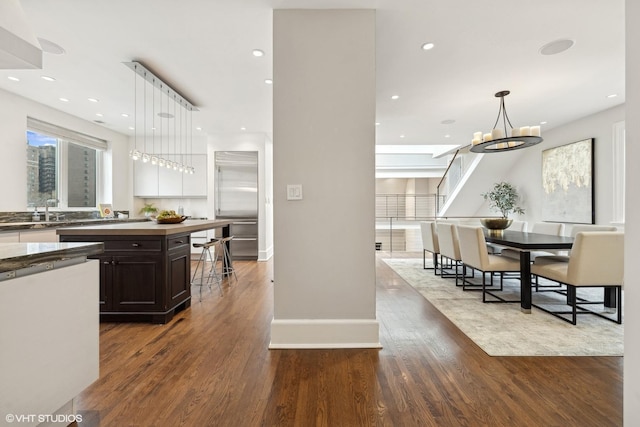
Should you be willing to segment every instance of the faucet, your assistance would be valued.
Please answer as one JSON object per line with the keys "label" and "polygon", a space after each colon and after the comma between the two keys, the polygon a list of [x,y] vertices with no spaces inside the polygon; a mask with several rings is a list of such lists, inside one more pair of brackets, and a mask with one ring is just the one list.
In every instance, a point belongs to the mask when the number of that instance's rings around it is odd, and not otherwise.
{"label": "faucet", "polygon": [[47,199],[45,203],[45,222],[49,222],[50,220],[49,210],[50,204],[55,204],[59,202],[59,200],[57,199]]}

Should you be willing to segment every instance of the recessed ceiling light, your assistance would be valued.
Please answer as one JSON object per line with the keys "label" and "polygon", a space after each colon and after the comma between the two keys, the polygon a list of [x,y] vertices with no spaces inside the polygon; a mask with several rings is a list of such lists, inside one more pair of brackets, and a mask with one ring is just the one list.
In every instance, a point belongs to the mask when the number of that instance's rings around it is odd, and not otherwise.
{"label": "recessed ceiling light", "polygon": [[617,94],[611,94],[606,97],[608,98],[613,98],[617,97]]}
{"label": "recessed ceiling light", "polygon": [[246,127],[241,127],[240,130],[245,131],[246,129]]}
{"label": "recessed ceiling light", "polygon": [[103,117],[103,114],[101,113],[96,113],[96,116],[101,117]]}
{"label": "recessed ceiling light", "polygon": [[12,76],[10,76],[6,77],[10,80],[18,82],[19,80],[20,82],[20,79],[16,77]]}
{"label": "recessed ceiling light", "polygon": [[264,82],[269,85],[273,84],[273,80],[271,79],[265,79],[265,81]]}
{"label": "recessed ceiling light", "polygon": [[379,122],[375,122],[375,125],[378,126],[382,123]]}
{"label": "recessed ceiling light", "polygon": [[63,54],[66,52],[61,46],[49,40],[42,38],[38,37],[38,41],[40,44],[40,46],[44,52],[58,55]]}
{"label": "recessed ceiling light", "polygon": [[95,98],[88,98],[88,101],[95,103],[99,102],[99,100]]}
{"label": "recessed ceiling light", "polygon": [[561,53],[567,50],[573,46],[574,41],[570,39],[560,39],[548,43],[541,47],[539,51],[541,55],[553,55]]}
{"label": "recessed ceiling light", "polygon": [[197,132],[198,131],[201,131],[203,129],[200,127],[196,127]]}
{"label": "recessed ceiling light", "polygon": [[402,138],[405,138],[405,135],[403,134],[398,137]]}
{"label": "recessed ceiling light", "polygon": [[60,97],[59,100],[63,102],[69,102],[69,99],[62,97]]}
{"label": "recessed ceiling light", "polygon": [[541,121],[540,124],[543,125],[547,124],[547,121]]}
{"label": "recessed ceiling light", "polygon": [[252,52],[253,55],[257,57],[261,57],[264,56],[264,51],[263,51],[259,49],[254,49]]}
{"label": "recessed ceiling light", "polygon": [[136,129],[132,126],[129,126],[128,129],[130,130],[134,130]]}
{"label": "recessed ceiling light", "polygon": [[421,46],[422,50],[429,50],[433,49],[435,45],[431,42],[426,42],[428,43],[425,43]]}
{"label": "recessed ceiling light", "polygon": [[42,79],[47,81],[52,82],[56,80],[55,78],[48,76],[41,76]]}
{"label": "recessed ceiling light", "polygon": [[399,99],[399,95],[392,95],[391,98],[392,100],[396,100]]}
{"label": "recessed ceiling light", "polygon": [[450,138],[450,134],[447,134],[443,137],[447,138]]}
{"label": "recessed ceiling light", "polygon": [[129,114],[125,113],[122,113],[121,116],[124,117],[129,117]]}

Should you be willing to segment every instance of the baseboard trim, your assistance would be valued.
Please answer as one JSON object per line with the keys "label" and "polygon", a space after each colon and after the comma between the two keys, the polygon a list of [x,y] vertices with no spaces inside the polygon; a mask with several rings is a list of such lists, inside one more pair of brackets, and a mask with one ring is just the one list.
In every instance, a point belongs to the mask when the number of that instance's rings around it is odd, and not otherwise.
{"label": "baseboard trim", "polygon": [[379,338],[379,322],[375,319],[273,319],[271,325],[271,341],[268,349],[315,349],[348,348],[382,348]]}
{"label": "baseboard trim", "polygon": [[268,261],[273,255],[273,245],[266,250],[260,250],[258,256],[258,261]]}

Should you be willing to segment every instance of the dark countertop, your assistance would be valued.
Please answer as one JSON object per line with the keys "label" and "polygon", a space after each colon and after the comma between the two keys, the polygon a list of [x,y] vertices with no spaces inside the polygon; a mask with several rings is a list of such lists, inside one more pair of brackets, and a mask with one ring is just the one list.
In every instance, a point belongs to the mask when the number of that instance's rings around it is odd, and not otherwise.
{"label": "dark countertop", "polygon": [[17,270],[39,264],[66,259],[99,254],[104,251],[104,245],[101,241],[94,243],[0,243],[0,273]]}
{"label": "dark countertop", "polygon": [[102,225],[98,224],[94,225],[86,225],[79,227],[65,227],[57,229],[57,235],[113,236],[134,235],[138,236],[142,235],[153,236],[165,236],[188,233],[192,233],[227,226],[233,222],[229,220],[187,220],[178,224],[158,224],[152,221],[132,223],[122,223]]}
{"label": "dark countertop", "polygon": [[105,224],[114,224],[131,223],[150,222],[150,220],[146,218],[130,218],[126,219],[110,218],[101,218],[99,219],[87,219],[55,221],[21,222],[12,222],[0,223],[0,232],[37,230],[50,229],[56,229],[61,227],[78,226]]}

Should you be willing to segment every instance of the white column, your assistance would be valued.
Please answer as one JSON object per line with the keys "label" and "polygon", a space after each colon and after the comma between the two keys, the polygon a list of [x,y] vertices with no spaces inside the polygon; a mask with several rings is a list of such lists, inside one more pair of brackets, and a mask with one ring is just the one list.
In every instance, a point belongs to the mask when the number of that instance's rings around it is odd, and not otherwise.
{"label": "white column", "polygon": [[[380,347],[375,302],[375,12],[371,10],[274,10],[274,137],[273,142],[274,176],[274,316],[272,323],[270,348],[349,348]],[[302,200],[287,200],[287,185],[301,185]]]}
{"label": "white column", "polygon": [[640,425],[640,356],[640,343],[636,326],[640,327],[640,313],[636,308],[640,300],[640,289],[635,285],[640,274],[640,266],[637,261],[637,255],[640,251],[640,197],[634,189],[634,184],[640,181],[640,171],[635,160],[640,160],[640,122],[634,119],[640,115],[640,81],[638,77],[640,70],[640,28],[635,24],[635,20],[640,14],[640,3],[636,0],[627,0],[625,5],[626,25],[626,151],[626,178],[625,223],[625,301],[624,322],[625,333],[624,348],[624,425],[631,426]]}

